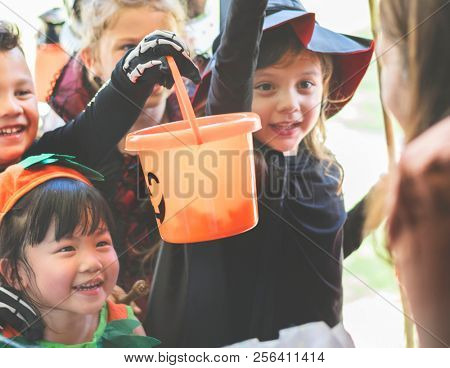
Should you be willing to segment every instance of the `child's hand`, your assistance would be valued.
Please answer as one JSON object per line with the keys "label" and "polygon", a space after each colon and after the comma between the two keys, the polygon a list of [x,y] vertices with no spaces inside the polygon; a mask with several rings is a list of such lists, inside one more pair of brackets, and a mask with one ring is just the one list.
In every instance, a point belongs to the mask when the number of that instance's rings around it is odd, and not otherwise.
{"label": "child's hand", "polygon": [[173,86],[174,82],[166,61],[163,56],[173,56],[180,71],[183,76],[190,79],[195,83],[200,83],[200,75],[198,69],[189,57],[187,48],[182,40],[177,37],[174,33],[167,31],[160,31],[158,30],[148,35],[126,56],[123,67],[129,79],[134,83],[141,79],[170,88]]}
{"label": "child's hand", "polygon": [[[114,286],[112,293],[107,299],[117,304],[122,304],[123,299],[127,296],[127,294],[119,285]],[[137,315],[141,315],[142,311],[133,300],[129,303],[123,303],[125,304],[129,304],[132,308],[133,312]]]}

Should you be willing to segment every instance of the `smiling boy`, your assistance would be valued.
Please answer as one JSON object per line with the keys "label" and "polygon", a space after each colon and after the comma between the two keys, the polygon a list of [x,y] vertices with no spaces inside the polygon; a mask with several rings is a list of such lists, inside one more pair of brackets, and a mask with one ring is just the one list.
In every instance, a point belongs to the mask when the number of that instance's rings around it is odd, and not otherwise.
{"label": "smiling boy", "polygon": [[22,50],[19,43],[19,33],[17,27],[0,20],[0,172],[27,157],[44,153],[55,153],[77,156],[78,162],[94,168],[101,160],[119,141],[127,132],[139,116],[146,101],[152,92],[155,85],[168,85],[172,83],[171,76],[160,70],[160,58],[169,55],[174,57],[183,75],[198,81],[199,77],[198,69],[187,56],[183,42],[173,33],[157,31],[146,36],[143,42],[166,40],[162,46],[157,42],[144,53],[134,53],[129,61],[143,73],[137,81],[131,81],[123,66],[124,58],[119,61],[111,74],[111,78],[99,91],[83,112],[66,125],[43,135],[41,139],[36,140],[38,121],[37,101],[33,81]]}
{"label": "smiling boy", "polygon": [[35,94],[33,81],[22,50],[18,44],[18,33],[13,27],[9,28],[5,25],[1,25],[0,32],[0,137],[0,169],[17,162],[32,144],[36,136],[38,124],[38,119],[37,100]]}

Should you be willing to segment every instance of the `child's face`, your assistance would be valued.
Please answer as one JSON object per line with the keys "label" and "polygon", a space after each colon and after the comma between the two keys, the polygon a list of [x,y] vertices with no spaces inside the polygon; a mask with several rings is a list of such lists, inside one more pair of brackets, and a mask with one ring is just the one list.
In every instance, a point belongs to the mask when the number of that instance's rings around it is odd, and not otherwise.
{"label": "child's face", "polygon": [[[150,9],[147,5],[136,8],[125,8],[121,10],[116,19],[109,28],[104,31],[94,52],[94,57],[88,67],[98,76],[104,81],[108,80],[117,63],[126,52],[134,47],[148,34],[156,30],[167,30],[177,32],[177,27],[174,18],[166,13]],[[145,107],[153,107],[157,106],[168,97],[169,91],[161,86],[156,86],[152,94],[147,101]]]}
{"label": "child's face", "polygon": [[38,116],[37,101],[34,90],[34,84],[23,53],[17,48],[7,51],[0,51],[0,163],[0,167],[8,166],[19,161],[25,151],[29,148],[36,137],[38,125]]}
{"label": "child's face", "polygon": [[53,224],[49,229],[45,238],[39,245],[27,247],[25,254],[30,266],[34,273],[35,279],[27,281],[26,286],[30,295],[46,308],[52,308],[52,311],[61,311],[79,314],[95,314],[101,309],[106,299],[111,293],[113,288],[116,284],[119,270],[117,255],[114,249],[110,233],[105,227],[90,235],[81,235],[78,230],[69,238],[55,241],[55,228]]}
{"label": "child's face", "polygon": [[283,57],[280,63],[256,70],[253,85],[253,95],[252,110],[261,117],[262,129],[253,134],[258,140],[278,151],[285,152],[296,152],[299,143],[313,128],[319,119],[323,92],[323,79],[321,66],[319,58],[313,53],[306,50],[295,56]]}

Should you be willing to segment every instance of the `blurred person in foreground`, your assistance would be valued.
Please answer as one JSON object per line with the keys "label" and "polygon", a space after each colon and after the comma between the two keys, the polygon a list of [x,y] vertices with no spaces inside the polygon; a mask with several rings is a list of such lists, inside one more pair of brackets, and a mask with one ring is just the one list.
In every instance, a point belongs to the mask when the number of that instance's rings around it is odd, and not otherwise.
{"label": "blurred person in foreground", "polygon": [[[392,173],[388,193],[383,199],[385,206],[384,214],[388,214],[388,246],[393,258],[401,286],[405,291],[416,326],[421,347],[450,347],[450,270],[448,265],[450,258],[450,72],[448,67],[450,63],[450,2],[446,0],[381,0],[381,39],[377,48],[382,62],[382,95],[384,104],[400,124],[405,134],[405,147],[399,163]],[[370,216],[378,216],[372,212]]]}

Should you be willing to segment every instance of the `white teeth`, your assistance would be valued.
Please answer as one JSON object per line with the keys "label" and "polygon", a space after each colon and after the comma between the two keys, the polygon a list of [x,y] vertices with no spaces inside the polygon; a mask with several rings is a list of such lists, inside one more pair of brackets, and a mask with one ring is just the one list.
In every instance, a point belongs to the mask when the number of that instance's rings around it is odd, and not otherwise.
{"label": "white teeth", "polygon": [[294,122],[292,123],[280,123],[272,124],[273,127],[278,130],[291,130],[301,125],[300,124],[299,122]]}
{"label": "white teeth", "polygon": [[295,125],[293,124],[289,124],[291,125],[281,125],[277,126],[277,129],[285,130],[289,130],[295,127]]}
{"label": "white teeth", "polygon": [[0,135],[5,135],[16,134],[24,130],[24,128],[22,127],[14,127],[12,128],[6,128],[0,129]]}
{"label": "white teeth", "polygon": [[94,289],[100,287],[100,285],[104,282],[102,281],[98,282],[92,283],[93,282],[87,283],[73,287],[77,290],[85,290]]}

